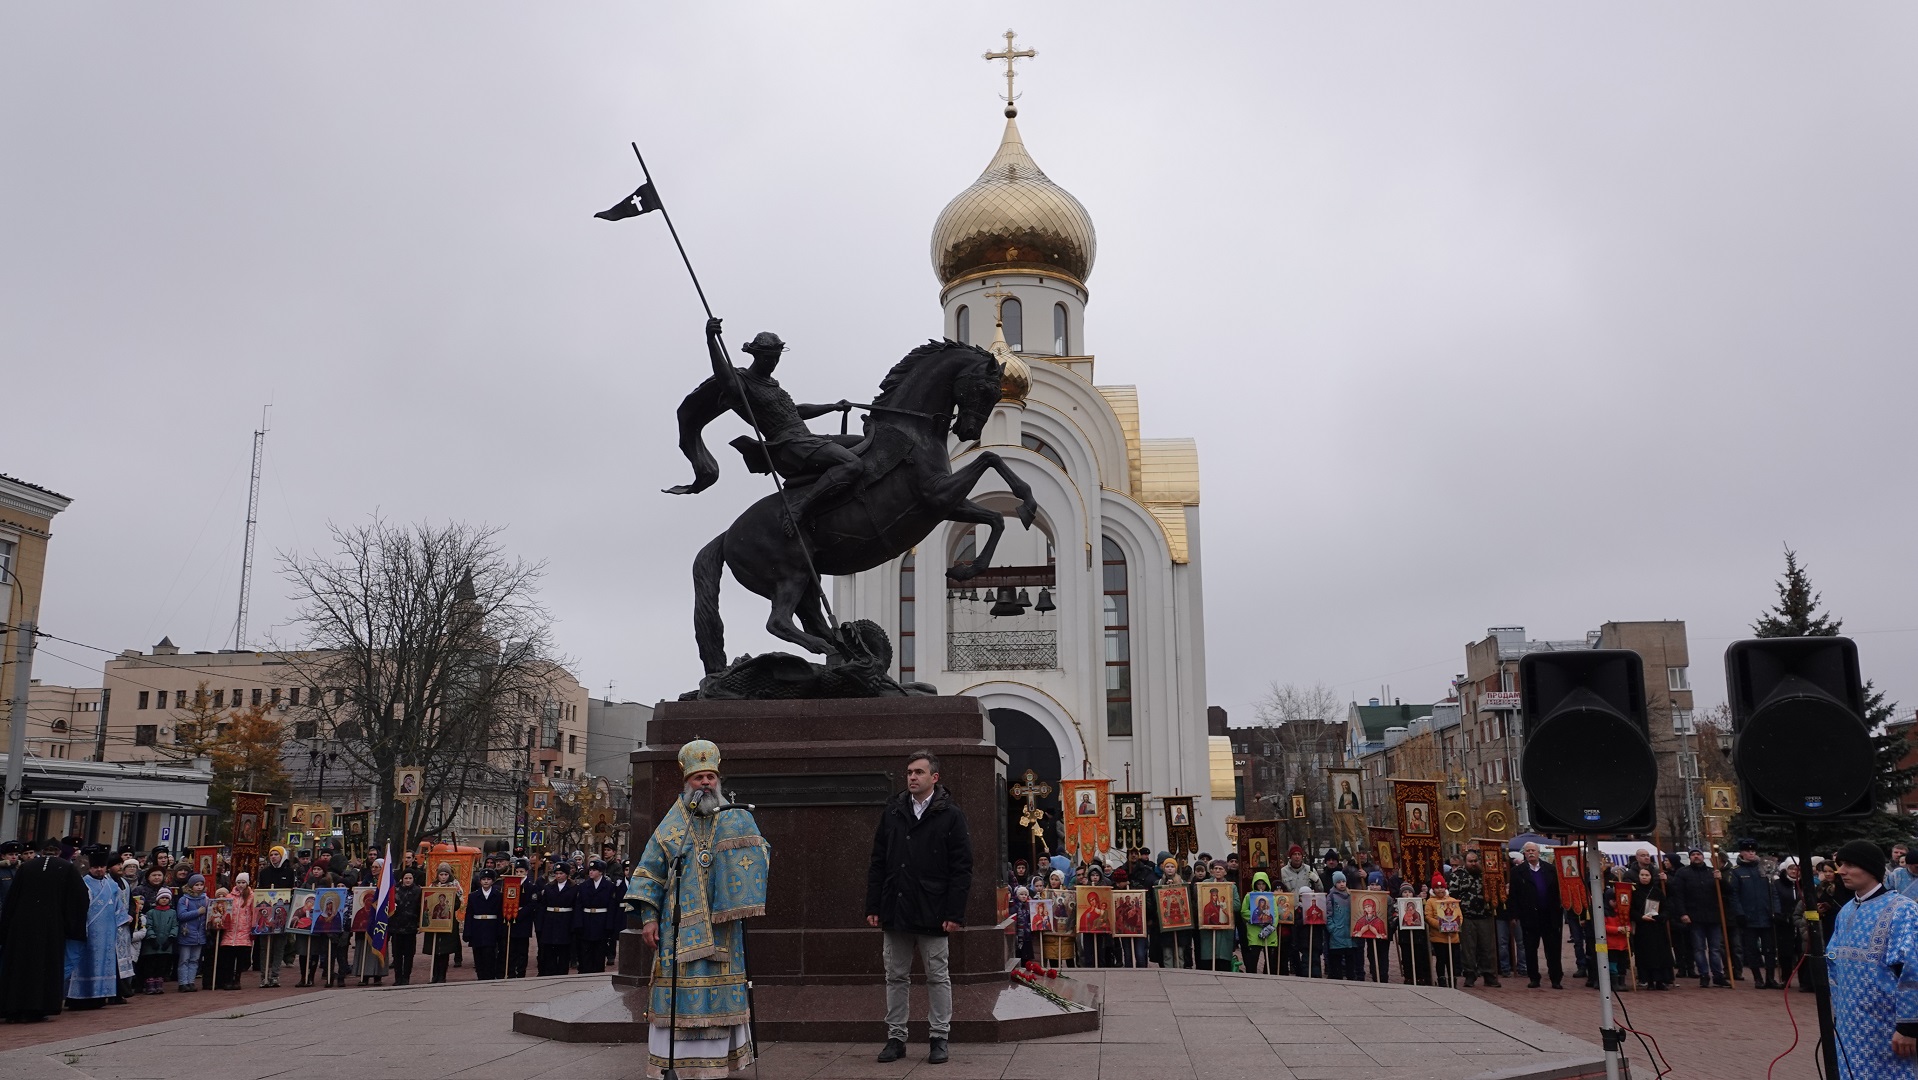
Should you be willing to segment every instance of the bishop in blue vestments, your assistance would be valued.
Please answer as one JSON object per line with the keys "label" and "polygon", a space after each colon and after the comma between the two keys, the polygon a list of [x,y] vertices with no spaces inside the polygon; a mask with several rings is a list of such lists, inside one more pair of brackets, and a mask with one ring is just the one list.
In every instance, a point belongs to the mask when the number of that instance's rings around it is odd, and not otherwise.
{"label": "bishop in blue vestments", "polygon": [[131,922],[125,889],[107,876],[107,854],[101,849],[90,864],[84,882],[89,898],[85,940],[67,942],[67,975],[65,996],[78,1007],[98,1007],[119,995],[121,928]]}

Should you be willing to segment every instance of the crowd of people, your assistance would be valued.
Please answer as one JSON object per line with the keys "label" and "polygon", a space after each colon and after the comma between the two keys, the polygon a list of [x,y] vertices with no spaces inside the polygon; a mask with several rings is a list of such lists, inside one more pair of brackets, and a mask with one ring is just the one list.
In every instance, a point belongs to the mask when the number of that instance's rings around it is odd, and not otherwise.
{"label": "crowd of people", "polygon": [[[297,987],[395,984],[414,982],[416,957],[430,957],[430,982],[445,982],[449,969],[470,962],[478,980],[551,975],[600,972],[616,959],[617,937],[626,924],[627,868],[609,843],[598,858],[486,854],[467,882],[427,844],[404,853],[392,879],[387,917],[378,921],[372,908],[385,860],[275,847],[252,870],[237,870],[226,857],[212,881],[161,845],[144,854],[52,838],[0,844],[0,1014],[10,1023],[43,1021],[61,1012],[127,1004],[134,996],[236,990],[255,977],[260,987],[281,987],[283,974],[297,971]],[[264,902],[263,890],[344,889],[351,900],[336,911],[312,912]],[[439,886],[447,910],[422,911],[428,886]]]}
{"label": "crowd of people", "polygon": [[[1531,843],[1510,854],[1502,897],[1488,883],[1480,850],[1467,849],[1457,862],[1447,858],[1428,880],[1412,881],[1358,852],[1349,864],[1333,849],[1312,860],[1296,845],[1278,867],[1258,870],[1240,895],[1231,929],[1163,927],[1158,890],[1180,889],[1186,911],[1196,910],[1198,881],[1242,883],[1240,856],[1202,853],[1189,860],[1136,848],[1122,859],[1073,861],[1059,851],[1036,869],[1020,858],[1007,870],[1008,918],[1016,934],[1018,959],[1063,967],[1175,967],[1426,985],[1503,986],[1501,980],[1523,975],[1529,987],[1565,988],[1564,953],[1569,942],[1573,980],[1598,987],[1597,934],[1604,933],[1611,986],[1617,990],[1667,991],[1696,978],[1698,988],[1782,989],[1796,972],[1806,935],[1815,926],[1829,939],[1848,894],[1830,860],[1814,858],[1810,895],[1801,892],[1796,859],[1760,856],[1757,841],[1744,837],[1735,856],[1716,865],[1700,850],[1661,856],[1643,847],[1622,863],[1607,862],[1597,924],[1589,906],[1567,903],[1567,894],[1584,895],[1584,883],[1565,889],[1550,850]],[[1038,932],[1025,914],[1034,899],[1057,898],[1067,904],[1078,886],[1109,886],[1117,891],[1150,890],[1144,937],[1078,933],[1076,924],[1054,921],[1051,932]],[[1383,922],[1383,934],[1370,938],[1353,934],[1352,894],[1362,890],[1422,901],[1414,907],[1391,903],[1359,915]],[[1918,899],[1918,851],[1901,844],[1892,851],[1888,887]],[[1254,918],[1253,898],[1264,892],[1293,893],[1291,921]]]}

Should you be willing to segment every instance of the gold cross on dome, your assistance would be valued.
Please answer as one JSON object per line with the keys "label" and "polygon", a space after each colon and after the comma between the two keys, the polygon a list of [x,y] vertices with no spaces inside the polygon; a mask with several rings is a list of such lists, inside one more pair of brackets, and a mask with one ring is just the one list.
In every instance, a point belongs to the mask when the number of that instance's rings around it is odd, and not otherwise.
{"label": "gold cross on dome", "polygon": [[1004,99],[1009,106],[1015,101],[1017,96],[1014,92],[1014,82],[1016,75],[1014,66],[1017,59],[1027,59],[1036,57],[1036,49],[1016,49],[1014,45],[1015,31],[1008,29],[1004,34],[1006,45],[1005,50],[985,53],[984,58],[990,61],[1004,60],[1006,65],[1005,75],[1007,80],[1007,89]]}

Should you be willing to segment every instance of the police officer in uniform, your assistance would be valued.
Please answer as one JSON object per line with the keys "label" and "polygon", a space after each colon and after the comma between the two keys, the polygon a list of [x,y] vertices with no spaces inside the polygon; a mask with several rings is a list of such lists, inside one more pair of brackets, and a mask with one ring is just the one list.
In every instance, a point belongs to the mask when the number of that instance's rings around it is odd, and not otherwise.
{"label": "police officer in uniform", "polygon": [[616,939],[623,912],[621,892],[612,880],[605,876],[605,863],[595,860],[589,865],[585,881],[578,886],[580,915],[577,925],[579,932],[575,947],[578,970],[582,973],[598,973],[606,970],[607,942]]}
{"label": "police officer in uniform", "polygon": [[569,868],[564,861],[556,861],[552,868],[552,879],[541,891],[540,908],[535,917],[539,945],[538,973],[543,976],[568,974],[571,968],[573,944],[578,932],[581,889],[571,883]]}
{"label": "police officer in uniform", "polygon": [[463,937],[472,946],[476,979],[489,980],[502,978],[505,972],[506,947],[508,930],[503,920],[504,895],[497,882],[497,873],[490,867],[480,871],[475,888],[468,894]]}

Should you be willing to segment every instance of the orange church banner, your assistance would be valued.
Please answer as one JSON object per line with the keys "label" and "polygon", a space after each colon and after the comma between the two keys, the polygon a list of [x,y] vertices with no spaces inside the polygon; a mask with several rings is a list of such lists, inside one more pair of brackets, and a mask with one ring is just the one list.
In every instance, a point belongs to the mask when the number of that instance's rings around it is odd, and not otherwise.
{"label": "orange church banner", "polygon": [[1588,912],[1589,902],[1584,872],[1583,853],[1578,846],[1561,846],[1554,848],[1554,861],[1559,877],[1559,886],[1562,908],[1567,911]]}
{"label": "orange church banner", "polygon": [[1101,779],[1061,780],[1061,788],[1067,850],[1075,862],[1087,861],[1108,851],[1112,847],[1109,805],[1109,780]]}

